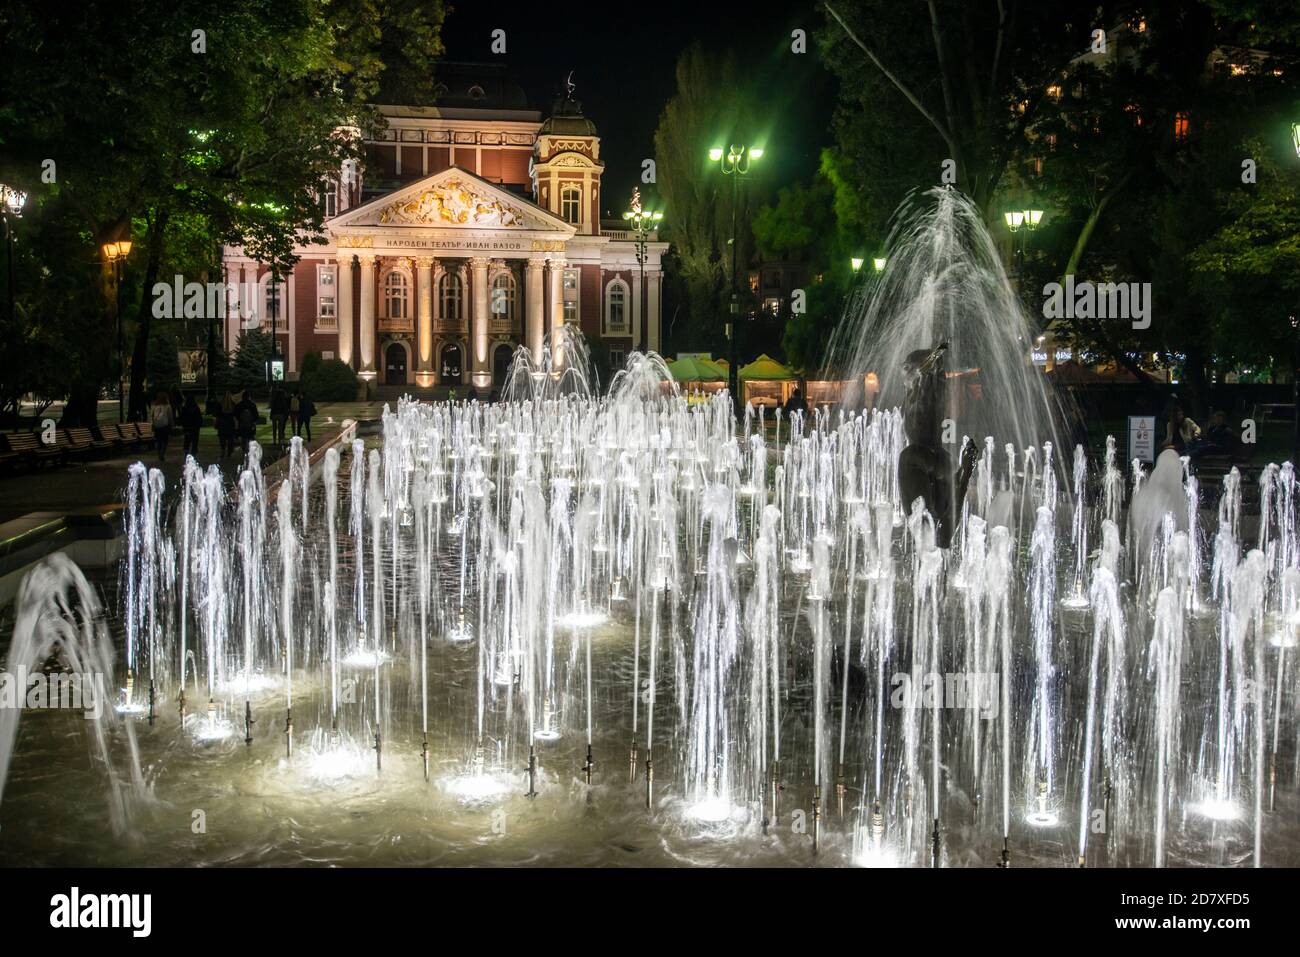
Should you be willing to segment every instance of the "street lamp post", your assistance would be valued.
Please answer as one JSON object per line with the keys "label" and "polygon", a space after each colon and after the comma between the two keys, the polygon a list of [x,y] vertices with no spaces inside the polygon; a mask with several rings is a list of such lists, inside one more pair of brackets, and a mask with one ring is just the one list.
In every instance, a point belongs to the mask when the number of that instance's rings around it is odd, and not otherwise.
{"label": "street lamp post", "polygon": [[278,267],[273,267],[271,273],[269,281],[268,304],[268,311],[270,315],[271,352],[266,371],[268,383],[273,383],[273,375],[274,365],[277,355],[277,342],[276,327],[279,302]]}
{"label": "street lamp post", "polygon": [[1013,250],[1013,271],[1018,295],[1022,293],[1023,268],[1026,252],[1028,234],[1036,230],[1041,222],[1043,211],[1036,209],[1025,209],[1004,212],[1004,219],[1009,231],[1012,235]]}
{"label": "street lamp post", "polygon": [[648,351],[648,333],[649,317],[647,313],[648,298],[645,281],[645,266],[648,256],[648,243],[652,233],[657,233],[657,227],[663,216],[662,211],[651,211],[643,208],[638,188],[634,190],[631,209],[623,214],[624,219],[632,223],[635,234],[635,247],[637,260],[640,270],[640,292],[637,306],[642,317],[639,350],[644,353]]}
{"label": "street lamp post", "polygon": [[113,267],[116,319],[116,348],[117,356],[116,369],[117,391],[119,410],[119,423],[125,422],[124,407],[124,395],[122,385],[124,369],[121,286],[122,266],[133,245],[129,239],[102,244],[102,252],[105,258]]}
{"label": "street lamp post", "polygon": [[732,177],[732,215],[731,232],[732,262],[728,333],[729,338],[730,366],[728,372],[728,387],[738,411],[740,406],[740,398],[738,382],[738,344],[739,294],[737,280],[738,258],[737,228],[738,191],[741,178],[748,174],[751,161],[762,158],[763,149],[741,145],[730,145],[725,152],[720,148],[710,149],[709,160],[719,163],[722,174]]}
{"label": "street lamp post", "polygon": [[14,240],[12,220],[20,217],[27,198],[25,193],[0,183],[0,216],[4,221],[7,247],[8,269],[7,291],[8,297],[8,318],[12,327],[15,315],[13,256],[13,244]]}

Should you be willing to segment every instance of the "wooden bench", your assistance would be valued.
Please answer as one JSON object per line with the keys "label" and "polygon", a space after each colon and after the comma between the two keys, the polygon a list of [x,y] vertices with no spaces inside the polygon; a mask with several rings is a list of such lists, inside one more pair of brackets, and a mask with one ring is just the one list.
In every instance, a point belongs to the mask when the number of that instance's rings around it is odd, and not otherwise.
{"label": "wooden bench", "polygon": [[72,440],[75,444],[87,446],[95,451],[111,450],[115,443],[102,439],[96,439],[90,428],[73,428],[68,430]]}
{"label": "wooden bench", "polygon": [[83,459],[88,457],[94,450],[90,441],[78,441],[72,434],[71,430],[60,429],[56,431],[56,447],[64,452],[65,457],[70,458]]}
{"label": "wooden bench", "polygon": [[124,447],[133,448],[138,448],[143,442],[137,423],[128,422],[118,426],[119,433],[123,442]]}
{"label": "wooden bench", "polygon": [[141,445],[152,445],[155,440],[155,434],[152,424],[148,422],[141,422],[136,425]]}
{"label": "wooden bench", "polygon": [[64,450],[56,446],[48,446],[41,442],[36,434],[31,432],[13,432],[6,435],[10,450],[16,453],[25,460],[36,464],[45,463],[58,464],[64,456]]}

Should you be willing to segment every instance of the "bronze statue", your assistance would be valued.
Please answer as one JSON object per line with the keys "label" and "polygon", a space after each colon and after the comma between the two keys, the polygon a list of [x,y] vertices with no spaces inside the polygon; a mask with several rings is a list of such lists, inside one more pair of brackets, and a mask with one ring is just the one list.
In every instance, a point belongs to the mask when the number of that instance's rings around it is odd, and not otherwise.
{"label": "bronze statue", "polygon": [[910,443],[899,455],[899,484],[905,509],[909,509],[919,496],[935,523],[937,547],[948,548],[980,451],[968,437],[964,442],[957,471],[953,472],[950,456],[942,446],[943,411],[945,407],[947,385],[942,359],[949,345],[946,340],[932,349],[912,351],[904,361],[905,390],[903,402],[904,426]]}

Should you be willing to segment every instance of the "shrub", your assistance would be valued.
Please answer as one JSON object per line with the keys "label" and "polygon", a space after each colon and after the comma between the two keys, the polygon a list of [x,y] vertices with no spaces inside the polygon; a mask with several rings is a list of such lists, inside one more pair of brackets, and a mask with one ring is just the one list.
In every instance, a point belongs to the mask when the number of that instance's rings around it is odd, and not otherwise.
{"label": "shrub", "polygon": [[305,392],[314,402],[327,401],[355,401],[358,393],[358,380],[356,374],[348,364],[339,359],[321,360],[317,357],[317,361],[309,364],[304,357],[304,365],[300,378],[300,392]]}

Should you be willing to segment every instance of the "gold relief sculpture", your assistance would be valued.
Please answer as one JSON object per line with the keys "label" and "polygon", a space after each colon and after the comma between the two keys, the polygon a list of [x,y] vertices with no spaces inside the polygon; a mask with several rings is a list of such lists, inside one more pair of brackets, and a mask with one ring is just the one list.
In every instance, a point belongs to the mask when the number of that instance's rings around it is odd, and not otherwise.
{"label": "gold relief sculpture", "polygon": [[443,184],[428,189],[409,201],[392,203],[380,211],[379,224],[409,223],[425,225],[438,224],[496,227],[524,226],[522,211],[499,200],[476,193],[458,180],[450,180]]}

